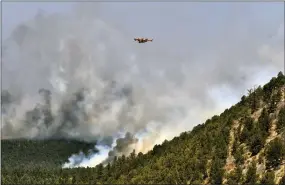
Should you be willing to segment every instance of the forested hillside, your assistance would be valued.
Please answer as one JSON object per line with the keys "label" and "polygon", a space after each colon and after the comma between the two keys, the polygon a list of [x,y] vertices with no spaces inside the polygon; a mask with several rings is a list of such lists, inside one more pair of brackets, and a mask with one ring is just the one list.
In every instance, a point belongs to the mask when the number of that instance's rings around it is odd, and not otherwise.
{"label": "forested hillside", "polygon": [[82,141],[70,140],[58,139],[60,140],[30,140],[18,139],[16,140],[2,140],[1,143],[2,148],[1,153],[1,161],[2,169],[8,169],[19,168],[26,169],[35,167],[46,168],[53,168],[60,167],[63,163],[68,161],[68,157],[75,153],[79,152],[80,150],[85,153],[91,152],[96,152],[94,145],[97,143],[87,143]]}
{"label": "forested hillside", "polygon": [[[36,164],[45,161],[49,163],[58,164],[78,148],[69,145],[53,143],[47,149],[44,141],[2,141],[2,163],[6,164],[4,169],[2,165],[2,184],[89,184],[152,184],[156,183],[167,184],[252,184],[260,183],[265,184],[285,184],[285,105],[284,101],[285,77],[280,71],[277,77],[272,78],[270,82],[263,86],[251,89],[248,94],[242,97],[240,102],[228,109],[218,116],[214,116],[203,124],[196,126],[192,131],[181,133],[180,136],[156,146],[146,154],[133,152],[130,156],[123,156],[115,158],[113,162],[104,167],[102,164],[92,168],[76,168],[70,169],[52,168],[42,168]],[[29,168],[13,168],[22,164],[26,164],[27,160],[34,160]],[[60,152],[55,152],[62,145],[66,148]],[[24,156],[17,160],[20,155]],[[24,149],[19,146],[23,145]]]}

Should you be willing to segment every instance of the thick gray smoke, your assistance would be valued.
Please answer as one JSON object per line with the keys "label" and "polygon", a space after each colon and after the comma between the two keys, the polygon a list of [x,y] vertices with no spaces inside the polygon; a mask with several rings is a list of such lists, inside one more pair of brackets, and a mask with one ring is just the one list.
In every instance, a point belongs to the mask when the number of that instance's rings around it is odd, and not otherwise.
{"label": "thick gray smoke", "polygon": [[[38,15],[33,19],[18,26],[4,43],[2,78],[3,82],[2,101],[2,138],[42,138],[61,137],[88,140],[98,140],[100,144],[98,154],[93,154],[86,160],[82,154],[72,156],[66,167],[94,165],[102,162],[111,160],[115,155],[127,154],[134,149],[138,152],[146,152],[155,145],[180,133],[191,128],[223,110],[229,101],[237,101],[232,97],[240,97],[245,90],[258,81],[257,77],[263,77],[267,71],[277,73],[283,69],[284,57],[284,50],[283,46],[284,38],[283,30],[278,30],[270,42],[266,43],[255,37],[255,30],[239,35],[239,30],[227,35],[223,35],[223,39],[209,45],[214,47],[200,51],[192,56],[180,56],[176,53],[168,50],[155,37],[153,43],[139,44],[133,42],[133,36],[114,26],[112,22],[104,21],[98,14],[92,4],[86,4],[77,7],[71,14]],[[191,48],[194,52],[196,47],[194,42]]]}
{"label": "thick gray smoke", "polygon": [[138,139],[134,137],[131,133],[127,132],[125,136],[125,137],[117,139],[116,142],[116,144],[110,152],[109,150],[108,157],[104,162],[106,163],[111,162],[112,162],[115,156],[119,156],[121,155],[130,153],[133,150],[132,145],[136,144],[138,143]]}

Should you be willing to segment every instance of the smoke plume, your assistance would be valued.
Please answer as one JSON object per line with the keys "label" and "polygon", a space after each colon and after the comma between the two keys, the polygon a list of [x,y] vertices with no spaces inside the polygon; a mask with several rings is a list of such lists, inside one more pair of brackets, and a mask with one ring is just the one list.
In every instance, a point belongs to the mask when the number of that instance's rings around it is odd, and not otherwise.
{"label": "smoke plume", "polygon": [[[70,14],[37,15],[32,19],[17,26],[8,39],[4,41],[2,77],[3,83],[3,88],[1,96],[2,104],[2,138],[69,138],[90,141],[97,140],[99,152],[85,157],[83,153],[72,155],[69,162],[63,167],[86,166],[94,166],[99,163],[111,161],[114,156],[127,155],[134,149],[138,152],[145,152],[149,150],[155,145],[173,137],[183,131],[189,130],[206,119],[220,112],[227,106],[228,101],[236,101],[235,97],[239,97],[252,85],[257,82],[256,78],[270,75],[282,70],[284,59],[284,31],[278,30],[270,41],[258,40],[254,30],[245,33],[233,26],[232,33],[223,35],[223,39],[217,41],[211,40],[202,52],[199,46],[194,44],[190,47],[191,55],[178,55],[175,49],[169,50],[164,46],[165,40],[154,39],[153,43],[139,44],[133,42],[133,36],[109,22],[100,17],[97,4],[87,3],[76,7]],[[175,39],[180,41],[183,46],[183,40],[177,35]],[[235,25],[233,21],[228,27]],[[171,38],[166,43],[170,44]]]}

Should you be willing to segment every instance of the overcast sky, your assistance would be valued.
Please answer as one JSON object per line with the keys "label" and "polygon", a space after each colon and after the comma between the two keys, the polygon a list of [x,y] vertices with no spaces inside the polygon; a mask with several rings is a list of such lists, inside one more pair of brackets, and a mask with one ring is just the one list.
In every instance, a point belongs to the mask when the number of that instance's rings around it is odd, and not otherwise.
{"label": "overcast sky", "polygon": [[[257,34],[271,34],[278,25],[284,21],[284,8],[283,3],[272,2],[254,3],[241,3],[235,2],[231,3],[219,2],[202,2],[172,3],[168,2],[164,3],[126,3],[122,2],[118,3],[94,3],[99,8],[93,11],[100,11],[101,15],[112,20],[126,29],[136,35],[145,34],[143,35],[158,37],[162,35],[169,37],[176,37],[187,36],[187,39],[196,37],[203,34],[208,31],[210,37],[218,32],[226,32],[229,21],[235,21],[240,25],[251,24],[260,25],[260,21],[267,27],[258,28]],[[3,29],[5,38],[13,28],[18,24],[31,18],[40,10],[50,13],[59,12],[65,12],[70,11],[72,7],[75,3],[67,2],[3,2]]]}

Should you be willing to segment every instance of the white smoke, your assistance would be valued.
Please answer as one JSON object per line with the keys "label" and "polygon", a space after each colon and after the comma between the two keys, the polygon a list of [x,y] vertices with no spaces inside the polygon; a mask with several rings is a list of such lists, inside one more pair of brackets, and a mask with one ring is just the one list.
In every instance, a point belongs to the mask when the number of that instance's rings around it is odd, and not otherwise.
{"label": "white smoke", "polygon": [[[265,81],[283,69],[284,57],[284,34],[279,27],[275,38],[268,43],[260,43],[253,32],[245,33],[233,32],[229,42],[226,37],[209,51],[203,51],[203,56],[179,58],[156,40],[152,43],[140,44],[133,42],[132,36],[100,18],[96,12],[93,15],[92,4],[86,4],[79,7],[69,15],[57,15],[37,16],[32,20],[17,27],[8,40],[4,42],[5,50],[3,54],[3,89],[7,89],[8,93],[2,95],[6,102],[3,106],[5,111],[3,118],[2,131],[4,138],[26,137],[37,138],[64,137],[88,140],[99,140],[99,153],[86,156],[82,153],[71,156],[70,161],[63,167],[86,166],[94,166],[114,155],[128,154],[134,149],[138,152],[147,152],[156,144],[160,144],[166,139],[170,139],[182,132],[190,129],[237,101],[247,88],[257,83],[255,74],[263,74],[271,69]],[[50,96],[37,93],[42,88],[50,92]],[[111,144],[105,145],[109,137],[113,138]]]}
{"label": "white smoke", "polygon": [[69,162],[64,164],[63,167],[63,168],[82,167],[86,167],[95,166],[101,163],[108,158],[109,151],[111,150],[111,147],[107,146],[99,145],[98,147],[97,145],[98,152],[88,157],[87,157],[81,151],[79,154],[75,154],[73,155],[69,158]]}

